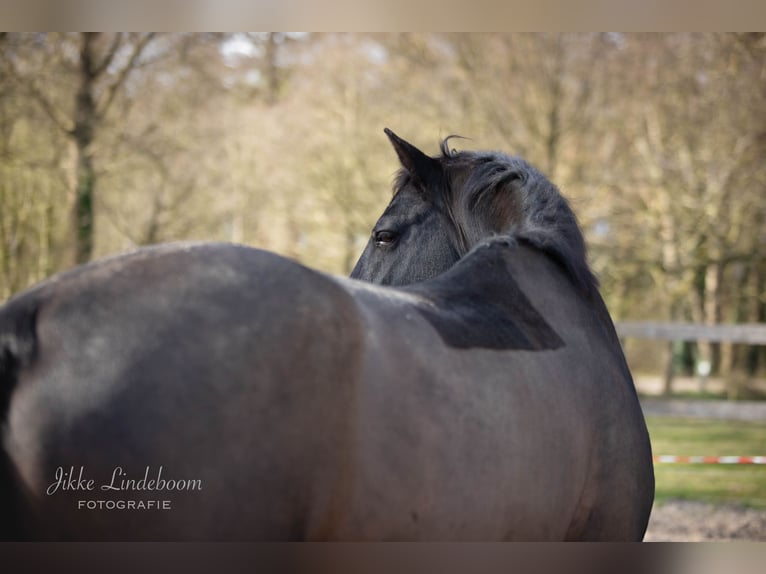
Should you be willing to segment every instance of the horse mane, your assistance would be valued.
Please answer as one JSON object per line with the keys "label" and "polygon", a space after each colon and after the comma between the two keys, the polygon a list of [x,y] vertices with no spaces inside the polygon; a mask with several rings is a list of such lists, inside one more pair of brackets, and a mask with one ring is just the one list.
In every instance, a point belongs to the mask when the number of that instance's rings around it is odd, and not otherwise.
{"label": "horse mane", "polygon": [[[447,176],[438,182],[429,182],[427,192],[444,210],[455,228],[456,244],[462,258],[473,247],[465,237],[486,237],[490,222],[505,222],[491,232],[497,236],[506,236],[541,250],[561,265],[578,288],[588,297],[598,292],[598,281],[588,266],[585,241],[576,217],[567,200],[548,178],[521,158],[497,152],[457,151],[449,148],[449,140],[463,136],[450,135],[441,141],[439,160]],[[393,189],[394,196],[413,182],[413,176],[403,167],[396,174]]]}
{"label": "horse mane", "polygon": [[[497,233],[527,244],[544,252],[561,265],[576,285],[587,297],[598,291],[598,281],[588,265],[586,245],[577,218],[566,199],[548,178],[521,158],[509,156],[498,152],[477,152],[448,150],[449,136],[441,144],[442,160],[447,170],[459,172],[466,170],[464,183],[451,190],[453,204],[462,203],[468,208],[457,211],[462,214],[459,223],[468,227],[479,224],[479,217],[485,221],[506,221],[505,226]],[[488,191],[492,194],[493,201],[481,201]]]}

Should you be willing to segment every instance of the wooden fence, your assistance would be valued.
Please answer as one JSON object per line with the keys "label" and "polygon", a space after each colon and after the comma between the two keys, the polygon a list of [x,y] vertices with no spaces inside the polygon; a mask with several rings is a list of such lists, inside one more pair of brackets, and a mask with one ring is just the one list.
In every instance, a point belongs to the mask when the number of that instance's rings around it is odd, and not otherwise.
{"label": "wooden fence", "polygon": [[[675,373],[672,345],[674,341],[703,341],[713,343],[759,345],[766,345],[766,324],[728,324],[710,325],[685,323],[633,322],[620,322],[615,324],[618,335],[621,339],[632,338],[669,341],[664,378],[664,394],[668,395],[672,394],[672,384]],[[697,364],[698,388],[700,392],[705,392],[707,385],[707,381],[711,366],[710,361],[702,361]],[[737,398],[740,393],[741,382],[736,377],[728,376],[726,382],[726,390],[729,398]]]}
{"label": "wooden fence", "polygon": [[619,337],[624,338],[636,338],[660,340],[700,341],[734,343],[739,343],[753,345],[766,345],[766,324],[730,324],[708,325],[684,323],[634,322],[621,322],[615,324]]}

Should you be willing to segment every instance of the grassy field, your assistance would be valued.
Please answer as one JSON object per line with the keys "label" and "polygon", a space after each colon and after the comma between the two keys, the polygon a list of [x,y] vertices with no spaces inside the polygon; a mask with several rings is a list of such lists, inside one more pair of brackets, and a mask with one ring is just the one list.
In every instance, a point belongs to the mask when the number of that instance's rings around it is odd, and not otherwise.
{"label": "grassy field", "polygon": [[[731,502],[757,508],[766,508],[766,465],[655,464],[657,503],[672,498],[699,500],[715,503]],[[654,455],[766,455],[766,422],[758,423],[712,420],[647,417]]]}

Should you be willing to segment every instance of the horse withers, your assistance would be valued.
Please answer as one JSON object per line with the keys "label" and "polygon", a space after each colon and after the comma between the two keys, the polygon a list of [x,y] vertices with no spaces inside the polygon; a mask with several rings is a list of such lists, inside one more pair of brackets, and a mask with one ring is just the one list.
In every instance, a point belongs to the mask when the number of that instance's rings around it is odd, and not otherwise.
{"label": "horse withers", "polygon": [[446,141],[440,156],[430,157],[388,132],[402,165],[393,195],[350,279],[330,276],[261,250],[226,244],[182,244],[153,247],[87,265],[59,275],[13,298],[0,311],[0,418],[3,430],[0,458],[0,534],[7,539],[156,540],[641,540],[653,499],[653,474],[648,436],[633,384],[608,314],[586,263],[583,239],[571,210],[553,185],[525,162],[499,154],[449,151]]}

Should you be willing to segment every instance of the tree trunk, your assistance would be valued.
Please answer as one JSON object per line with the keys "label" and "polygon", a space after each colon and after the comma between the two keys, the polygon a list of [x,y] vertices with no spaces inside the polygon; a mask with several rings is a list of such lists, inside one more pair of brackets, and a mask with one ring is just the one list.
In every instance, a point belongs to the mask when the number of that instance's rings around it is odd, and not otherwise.
{"label": "tree trunk", "polygon": [[92,146],[95,126],[98,118],[94,93],[96,76],[94,70],[94,52],[93,43],[98,34],[83,33],[80,52],[79,85],[75,105],[75,120],[71,136],[75,144],[76,156],[75,190],[73,212],[73,263],[77,265],[89,261],[93,253],[94,237],[94,202],[96,187],[96,177],[92,155]]}
{"label": "tree trunk", "polygon": [[[675,358],[677,345],[678,341],[669,341],[666,348],[666,365],[663,383],[663,395],[667,397],[671,396],[673,392],[673,383],[675,375]],[[681,319],[682,311],[680,301],[673,301],[670,306],[670,316],[672,322],[677,322]]]}
{"label": "tree trunk", "polygon": [[667,353],[666,366],[663,383],[663,395],[667,397],[671,396],[673,391],[673,381],[675,373],[675,366],[674,361],[675,357],[674,353],[675,347],[675,341],[669,341],[667,345]]}
{"label": "tree trunk", "polygon": [[[698,287],[696,304],[692,306],[695,322],[711,326],[720,323],[721,315],[720,290],[722,267],[718,261],[713,261],[704,266],[701,272],[701,282]],[[706,391],[708,375],[713,373],[718,362],[720,349],[718,344],[700,339],[697,343],[697,354],[695,360],[698,377],[700,393]],[[699,369],[702,363],[706,363],[706,369],[703,373]]]}
{"label": "tree trunk", "polygon": [[280,83],[278,64],[277,60],[278,56],[278,45],[279,33],[273,32],[267,34],[265,53],[265,58],[264,63],[266,68],[265,72],[267,85],[267,91],[266,98],[267,104],[272,105],[276,103],[279,95]]}
{"label": "tree trunk", "polygon": [[551,101],[548,113],[548,132],[546,136],[546,167],[548,176],[555,181],[558,162],[559,149],[561,141],[561,110],[563,103],[563,82],[564,60],[565,56],[561,38],[556,39],[556,48],[553,74],[551,74],[549,88]]}
{"label": "tree trunk", "polygon": [[[766,322],[766,301],[763,296],[766,291],[766,259],[759,259],[751,263],[751,282],[753,286],[749,302],[748,315],[748,321],[762,323]],[[748,347],[746,358],[746,370],[748,375],[752,377],[757,376],[759,370],[766,360],[766,346],[761,346],[753,345]]]}

